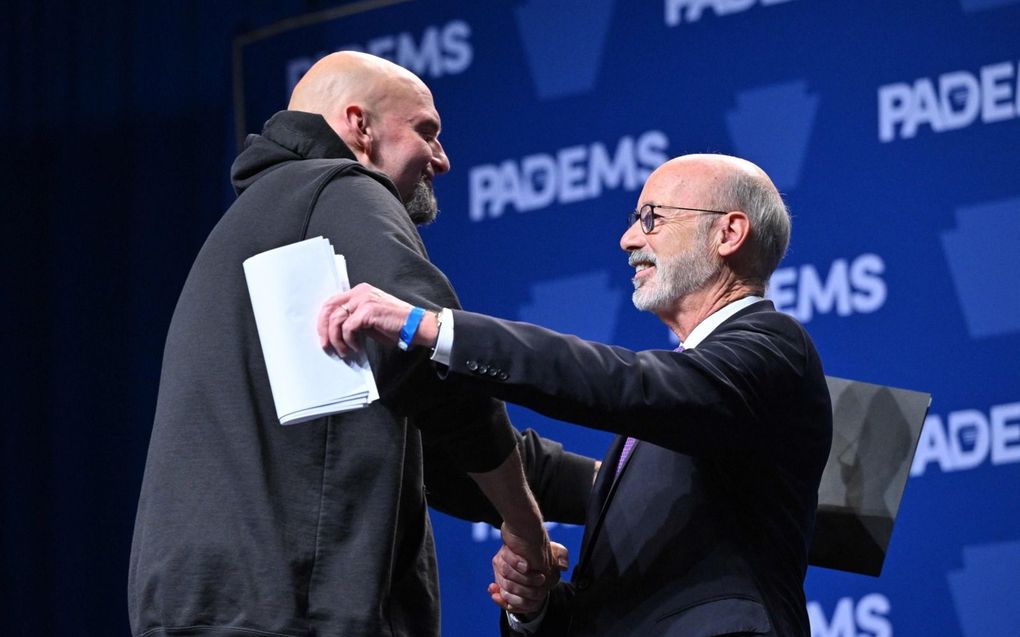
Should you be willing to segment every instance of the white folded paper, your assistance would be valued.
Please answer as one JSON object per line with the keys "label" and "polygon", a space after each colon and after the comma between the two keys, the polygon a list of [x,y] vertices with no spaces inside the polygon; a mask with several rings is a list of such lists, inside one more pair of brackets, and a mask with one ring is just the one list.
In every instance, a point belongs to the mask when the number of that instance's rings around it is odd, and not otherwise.
{"label": "white folded paper", "polygon": [[335,254],[330,242],[321,236],[261,253],[244,261],[243,266],[278,417],[281,424],[294,424],[327,415],[360,408],[378,399],[378,393],[370,365],[364,352],[345,360],[333,353],[328,354],[320,347],[315,322],[323,302],[332,295],[350,288],[344,257]]}

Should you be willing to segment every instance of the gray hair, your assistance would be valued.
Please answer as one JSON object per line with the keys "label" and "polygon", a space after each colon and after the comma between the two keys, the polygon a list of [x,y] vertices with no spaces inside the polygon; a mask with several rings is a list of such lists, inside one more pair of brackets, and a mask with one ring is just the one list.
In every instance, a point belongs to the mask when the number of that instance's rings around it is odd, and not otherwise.
{"label": "gray hair", "polygon": [[[791,228],[791,217],[783,199],[767,178],[742,171],[733,171],[719,187],[715,206],[721,210],[740,210],[749,217],[751,232],[745,245],[747,249],[746,273],[753,283],[760,284],[763,289],[785,254],[789,243]],[[715,221],[714,217],[708,217],[706,224]]]}

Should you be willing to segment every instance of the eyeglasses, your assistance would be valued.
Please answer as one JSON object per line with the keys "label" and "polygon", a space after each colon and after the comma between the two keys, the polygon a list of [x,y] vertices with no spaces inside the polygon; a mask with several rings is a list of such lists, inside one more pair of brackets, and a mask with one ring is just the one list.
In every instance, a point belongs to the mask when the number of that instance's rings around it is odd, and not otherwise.
{"label": "eyeglasses", "polygon": [[696,208],[651,204],[644,204],[639,210],[635,210],[628,213],[628,228],[632,226],[636,221],[640,220],[640,226],[644,234],[650,234],[654,229],[657,218],[669,219],[654,212],[656,208],[689,211],[714,214],[726,214],[726,211],[713,210]]}

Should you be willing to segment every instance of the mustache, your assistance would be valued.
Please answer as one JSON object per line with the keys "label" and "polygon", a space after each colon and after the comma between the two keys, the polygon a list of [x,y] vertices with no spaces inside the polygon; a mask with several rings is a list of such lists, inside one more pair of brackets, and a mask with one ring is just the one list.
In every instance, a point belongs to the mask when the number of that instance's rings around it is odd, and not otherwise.
{"label": "mustache", "polygon": [[652,265],[656,265],[656,258],[654,254],[639,249],[635,249],[629,253],[628,261],[628,265],[634,267],[640,263],[651,263]]}

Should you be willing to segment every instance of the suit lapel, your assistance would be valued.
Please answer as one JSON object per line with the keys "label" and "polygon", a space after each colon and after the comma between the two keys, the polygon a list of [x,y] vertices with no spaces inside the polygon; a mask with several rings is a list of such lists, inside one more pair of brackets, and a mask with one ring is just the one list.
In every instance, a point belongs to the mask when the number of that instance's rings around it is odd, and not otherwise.
{"label": "suit lapel", "polygon": [[[615,495],[620,481],[634,461],[634,456],[641,453],[642,443],[636,444],[617,477],[616,469],[626,437],[618,435],[608,449],[598,476],[593,487],[592,496],[589,501],[579,559],[573,572],[575,577],[585,571],[609,507]],[[760,311],[774,311],[774,304],[769,299],[750,304],[722,322],[721,327],[737,317]]]}
{"label": "suit lapel", "polygon": [[583,571],[608,509],[615,494],[619,481],[625,473],[640,445],[636,444],[617,477],[616,469],[626,438],[625,436],[617,436],[611,445],[604,459],[593,489],[593,496],[589,501],[580,553],[580,558],[574,572]]}

